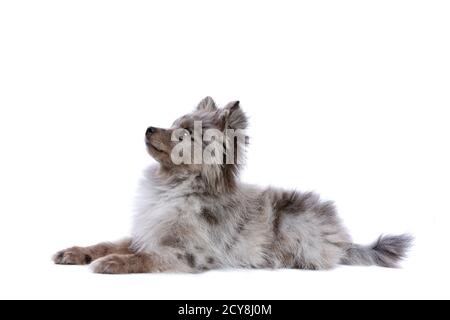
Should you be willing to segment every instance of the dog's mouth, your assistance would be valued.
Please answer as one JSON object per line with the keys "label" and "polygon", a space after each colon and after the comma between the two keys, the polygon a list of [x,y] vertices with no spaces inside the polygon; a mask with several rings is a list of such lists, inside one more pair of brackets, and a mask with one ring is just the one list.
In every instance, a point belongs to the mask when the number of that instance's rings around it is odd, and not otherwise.
{"label": "dog's mouth", "polygon": [[156,152],[157,153],[162,154],[166,154],[166,151],[162,150],[156,143],[152,143],[152,142],[148,140],[150,139],[146,139],[146,144],[149,149]]}

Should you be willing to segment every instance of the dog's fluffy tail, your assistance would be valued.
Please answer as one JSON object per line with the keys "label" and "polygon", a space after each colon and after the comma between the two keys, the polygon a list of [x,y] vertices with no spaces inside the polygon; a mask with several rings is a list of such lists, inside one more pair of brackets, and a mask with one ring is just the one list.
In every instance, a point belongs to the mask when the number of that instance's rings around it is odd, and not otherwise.
{"label": "dog's fluffy tail", "polygon": [[386,236],[380,236],[376,242],[371,245],[367,246],[352,244],[348,247],[345,256],[341,259],[341,264],[346,265],[374,265],[392,268],[398,267],[398,263],[404,258],[405,258],[408,250],[411,246],[413,241],[413,236],[406,234],[403,235],[395,236],[390,235]]}

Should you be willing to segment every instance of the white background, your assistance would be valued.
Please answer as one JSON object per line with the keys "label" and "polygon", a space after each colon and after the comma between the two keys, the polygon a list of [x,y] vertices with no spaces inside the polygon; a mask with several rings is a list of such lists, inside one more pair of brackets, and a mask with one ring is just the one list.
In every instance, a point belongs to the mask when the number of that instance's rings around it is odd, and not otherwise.
{"label": "white background", "polygon": [[[446,1],[241,1],[59,1],[16,1],[0,2],[0,298],[135,298],[154,299],[243,298],[247,299],[378,298],[450,298],[448,268],[450,206],[449,202],[450,160],[449,141],[450,75],[450,4]],[[252,142],[247,169],[242,178],[248,182],[318,191],[327,199],[335,199],[341,215],[357,243],[372,242],[379,234],[411,232],[416,238],[415,245],[402,269],[393,270],[374,267],[341,267],[327,272],[287,271],[219,271],[196,275],[140,275],[108,276],[91,274],[87,267],[54,266],[49,259],[55,251],[69,246],[93,244],[126,236],[130,229],[134,193],[142,170],[153,161],[146,153],[143,138],[147,126],[169,126],[174,119],[188,112],[206,95],[212,95],[220,105],[237,98],[250,117]]]}

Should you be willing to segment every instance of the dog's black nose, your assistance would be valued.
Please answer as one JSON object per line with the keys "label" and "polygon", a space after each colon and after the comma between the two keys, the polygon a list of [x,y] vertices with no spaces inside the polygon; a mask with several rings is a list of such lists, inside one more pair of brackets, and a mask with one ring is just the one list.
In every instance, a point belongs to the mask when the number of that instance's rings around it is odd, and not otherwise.
{"label": "dog's black nose", "polygon": [[156,132],[156,129],[153,127],[149,127],[146,132],[146,135],[150,135]]}

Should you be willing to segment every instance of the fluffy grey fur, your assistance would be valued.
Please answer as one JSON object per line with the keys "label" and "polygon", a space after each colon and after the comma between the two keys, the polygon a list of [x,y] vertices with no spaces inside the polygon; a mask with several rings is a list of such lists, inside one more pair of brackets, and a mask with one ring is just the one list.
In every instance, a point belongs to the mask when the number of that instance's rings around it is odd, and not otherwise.
{"label": "fluffy grey fur", "polygon": [[[115,244],[107,244],[108,252],[101,251],[105,244],[84,248],[77,247],[61,251],[55,257],[55,262],[63,264],[88,263],[94,260],[93,268],[95,272],[107,273],[156,272],[198,272],[222,268],[288,268],[318,270],[333,268],[339,264],[354,265],[375,265],[394,268],[404,256],[413,238],[407,235],[382,237],[372,246],[364,246],[353,244],[349,235],[338,217],[333,203],[321,201],[316,193],[263,188],[242,183],[238,180],[240,165],[174,165],[168,156],[175,144],[169,140],[173,130],[181,128],[191,130],[194,121],[202,121],[204,128],[215,128],[223,131],[227,129],[247,129],[248,120],[238,102],[232,102],[220,110],[211,98],[207,97],[201,101],[195,111],[177,120],[170,129],[153,128],[147,131],[146,140],[148,151],[160,163],[146,170],[138,196],[138,208],[131,238],[117,244],[122,251],[116,252],[112,249]],[[238,141],[226,141],[226,148]]]}

